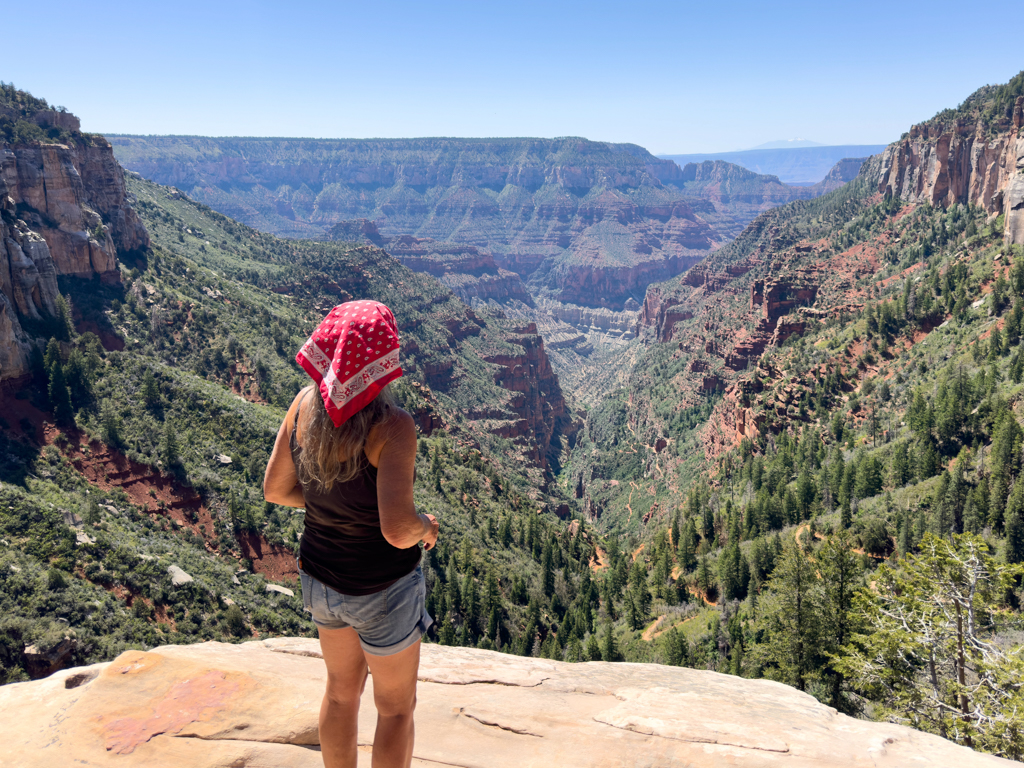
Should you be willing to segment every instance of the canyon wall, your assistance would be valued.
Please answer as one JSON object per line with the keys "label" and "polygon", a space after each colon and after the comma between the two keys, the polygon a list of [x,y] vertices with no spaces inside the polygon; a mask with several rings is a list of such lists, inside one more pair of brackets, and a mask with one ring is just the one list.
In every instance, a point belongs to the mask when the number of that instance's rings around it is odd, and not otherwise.
{"label": "canyon wall", "polygon": [[889,146],[882,155],[882,168],[878,184],[879,191],[915,203],[928,203],[934,206],[947,207],[955,203],[978,205],[991,215],[1004,214],[1004,236],[1008,243],[1024,243],[1024,136],[1021,131],[1024,120],[1024,96],[1017,96],[1009,117],[993,126],[965,114],[949,120],[937,119],[915,126],[899,141]]}
{"label": "canyon wall", "polygon": [[514,347],[512,351],[502,351],[483,356],[486,361],[499,366],[494,375],[495,383],[514,394],[506,407],[512,409],[520,418],[491,430],[500,436],[512,439],[523,437],[531,438],[536,446],[536,453],[530,457],[546,469],[551,469],[564,445],[571,447],[579,427],[564,399],[558,378],[551,366],[544,348],[544,340],[538,333],[533,323],[515,330],[515,334],[505,339]]}
{"label": "canyon wall", "polygon": [[[641,302],[647,285],[682,273],[737,233],[760,212],[790,200],[814,197],[815,189],[783,185],[776,179],[721,162],[679,166],[634,145],[597,142],[581,139],[469,139],[325,140],[118,136],[111,139],[122,164],[155,181],[180,187],[193,198],[254,227],[289,237],[368,239],[365,223],[372,223],[384,238],[408,236],[444,243],[461,243],[490,253],[497,267],[521,276],[533,296],[620,312],[630,300]],[[499,295],[501,289],[489,286],[479,294]]]}
{"label": "canyon wall", "polygon": [[328,239],[378,245],[412,271],[431,274],[469,305],[478,300],[486,303],[492,300],[501,303],[517,300],[532,306],[532,299],[518,274],[499,267],[490,253],[477,247],[460,243],[440,242],[431,238],[420,238],[409,235],[387,237],[381,234],[375,223],[366,219],[354,219],[337,223],[327,231]]}
{"label": "canyon wall", "polygon": [[52,117],[64,130],[75,129],[70,143],[64,144],[40,142],[26,145],[0,144],[0,380],[17,377],[27,373],[30,345],[22,323],[55,315],[58,274],[118,281],[117,254],[146,247],[150,239],[127,199],[123,173],[113,156],[110,145],[102,138],[77,133],[77,117],[48,109],[45,114],[32,116],[38,121]]}

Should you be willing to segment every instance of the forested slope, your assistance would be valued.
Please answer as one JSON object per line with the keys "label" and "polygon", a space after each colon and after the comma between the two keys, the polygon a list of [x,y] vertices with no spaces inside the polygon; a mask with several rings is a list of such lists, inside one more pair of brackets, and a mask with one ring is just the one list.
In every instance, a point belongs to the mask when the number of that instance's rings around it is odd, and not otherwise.
{"label": "forested slope", "polygon": [[40,340],[30,376],[3,382],[0,463],[0,666],[4,681],[19,680],[73,664],[111,658],[125,647],[313,632],[296,593],[294,556],[302,515],[261,501],[262,472],[284,410],[305,379],[293,362],[295,351],[329,307],[350,298],[372,297],[390,304],[399,320],[406,376],[397,385],[398,400],[414,414],[421,431],[415,502],[442,520],[442,540],[425,561],[436,640],[532,649],[538,628],[552,622],[549,595],[558,594],[563,612],[581,593],[589,600],[590,539],[555,516],[570,509],[552,477],[576,429],[537,335],[500,317],[476,315],[429,276],[412,273],[377,248],[280,240],[244,227],[166,188],[130,179],[131,203],[151,235],[150,247],[119,252],[119,280],[62,277],[54,312],[25,327]]}
{"label": "forested slope", "polygon": [[[563,481],[602,529],[619,533],[601,575],[600,643],[604,657],[681,664],[782,680],[849,712],[871,711],[1006,757],[1020,758],[1020,582],[1024,557],[1024,482],[1020,482],[1024,367],[1024,258],[1002,196],[1018,182],[1019,170],[985,166],[970,144],[1004,148],[1021,144],[1021,79],[981,91],[961,107],[910,133],[900,149],[865,164],[857,180],[817,200],[791,204],[762,215],[738,238],[678,279],[649,289],[641,320],[647,344],[625,388],[591,411]],[[892,162],[910,168],[912,158],[950,152],[949,165],[915,165],[918,194],[911,202],[894,195]],[[943,137],[965,131],[964,112],[991,116],[958,145]],[[992,189],[971,182],[988,177]]]}

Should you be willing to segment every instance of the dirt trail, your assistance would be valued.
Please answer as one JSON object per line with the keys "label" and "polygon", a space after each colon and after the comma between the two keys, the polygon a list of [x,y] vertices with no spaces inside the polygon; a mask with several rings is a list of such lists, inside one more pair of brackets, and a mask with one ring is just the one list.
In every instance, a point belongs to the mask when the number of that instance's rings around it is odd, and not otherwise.
{"label": "dirt trail", "polygon": [[653,636],[653,633],[658,624],[668,615],[666,614],[662,614],[655,619],[644,631],[642,634],[642,639],[646,642],[650,642]]}
{"label": "dirt trail", "polygon": [[591,558],[590,563],[591,569],[596,572],[608,567],[609,565],[607,558],[607,553],[599,547],[595,546],[597,558]]}
{"label": "dirt trail", "polygon": [[[851,548],[850,551],[856,554],[864,555],[876,560],[885,560],[885,557],[865,552],[862,548]],[[809,528],[809,524],[803,524],[796,529],[794,537],[795,540],[798,545],[800,544],[800,537],[803,532]],[[815,540],[825,540],[825,536],[823,533],[815,531]]]}
{"label": "dirt trail", "polygon": [[695,614],[685,618],[681,621],[654,632],[650,638],[643,638],[646,640],[651,640],[656,639],[673,628],[677,628],[688,622],[698,618],[699,614]]}

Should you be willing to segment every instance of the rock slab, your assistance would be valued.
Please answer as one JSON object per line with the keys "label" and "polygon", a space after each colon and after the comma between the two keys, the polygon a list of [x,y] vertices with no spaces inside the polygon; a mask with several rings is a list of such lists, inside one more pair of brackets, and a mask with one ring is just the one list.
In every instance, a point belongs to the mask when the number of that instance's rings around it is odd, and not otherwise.
{"label": "rock slab", "polygon": [[[430,645],[422,648],[414,766],[478,768],[576,766],[872,766],[1010,766],[1012,762],[976,753],[940,738],[903,727],[851,719],[786,686],[693,670],[641,664],[572,664]],[[317,719],[326,675],[316,640],[276,639],[235,645],[219,643],[161,647],[150,652],[128,651],[109,663],[65,670],[43,680],[0,687],[0,766],[159,766],[163,768],[281,767],[310,768],[321,765]],[[359,720],[360,765],[369,766],[375,718],[370,679]]]}

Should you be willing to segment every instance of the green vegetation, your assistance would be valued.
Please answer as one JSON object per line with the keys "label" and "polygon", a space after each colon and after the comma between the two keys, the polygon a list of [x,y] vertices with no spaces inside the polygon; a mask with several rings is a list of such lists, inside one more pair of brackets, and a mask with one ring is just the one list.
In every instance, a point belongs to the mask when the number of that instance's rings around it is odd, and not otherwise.
{"label": "green vegetation", "polygon": [[60,143],[65,144],[86,143],[92,140],[92,136],[53,124],[53,114],[65,115],[68,111],[63,107],[51,107],[45,99],[38,98],[27,92],[17,89],[14,84],[0,81],[0,143],[19,145],[38,143]]}
{"label": "green vegetation", "polygon": [[[146,254],[125,254],[119,286],[62,278],[58,315],[32,327],[48,340],[34,362],[34,382],[9,402],[19,418],[3,422],[0,523],[11,568],[1,566],[5,614],[3,679],[18,680],[41,671],[24,649],[33,644],[41,654],[62,652],[61,665],[109,659],[125,647],[313,632],[299,598],[264,592],[265,583],[287,573],[302,525],[302,514],[262,502],[261,479],[283,411],[306,380],[292,357],[328,307],[352,297],[373,296],[393,307],[402,330],[404,378],[395,387],[399,400],[414,416],[449,424],[421,441],[415,502],[442,522],[442,540],[424,564],[436,621],[432,636],[456,643],[531,650],[586,598],[592,545],[582,532],[572,534],[552,513],[566,501],[558,485],[543,493],[544,472],[527,459],[533,440],[500,438],[490,427],[521,418],[509,406],[514,394],[494,383],[497,367],[483,358],[524,353],[505,319],[474,314],[429,276],[413,274],[377,249],[279,239],[256,232],[157,185],[131,180],[131,189],[154,244]],[[37,429],[33,408],[44,410],[61,431],[46,437]],[[167,569],[174,564],[193,577],[193,582],[174,587]],[[88,319],[91,332],[77,333],[71,315]],[[463,413],[484,410],[489,418],[471,423]],[[550,458],[556,463],[562,447],[556,434]]]}
{"label": "green vegetation", "polygon": [[[684,665],[751,677],[767,677],[798,687],[841,711],[893,719],[1015,760],[1024,754],[1018,732],[1020,562],[1024,562],[1024,482],[1020,482],[1022,432],[1018,404],[1024,378],[1024,250],[1002,243],[1003,222],[967,205],[942,210],[876,198],[869,166],[858,180],[827,196],[769,211],[704,263],[710,275],[758,256],[739,283],[772,278],[779,253],[793,272],[830,259],[835,266],[817,278],[819,315],[807,314],[803,333],[754,357],[728,393],[691,384],[722,369],[703,348],[702,323],[735,334],[738,299],[734,305],[683,305],[699,317],[680,322],[671,343],[652,343],[640,353],[627,387],[592,409],[563,481],[628,554],[609,556],[614,565],[598,573],[598,637],[610,637],[621,659]],[[952,631],[947,606],[964,583],[974,584],[973,636]],[[724,417],[741,408],[755,435],[740,440]],[[660,287],[662,297],[689,296],[694,289],[678,279]],[[914,615],[912,629],[895,638],[892,615]],[[957,661],[953,647],[975,648]],[[929,658],[943,671],[932,678]]]}
{"label": "green vegetation", "polygon": [[927,124],[951,128],[957,121],[969,124],[980,121],[986,130],[1005,130],[1011,123],[1016,99],[1024,94],[1024,70],[1004,84],[984,86],[973,93],[955,109],[945,109],[936,114]]}

